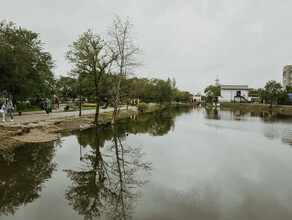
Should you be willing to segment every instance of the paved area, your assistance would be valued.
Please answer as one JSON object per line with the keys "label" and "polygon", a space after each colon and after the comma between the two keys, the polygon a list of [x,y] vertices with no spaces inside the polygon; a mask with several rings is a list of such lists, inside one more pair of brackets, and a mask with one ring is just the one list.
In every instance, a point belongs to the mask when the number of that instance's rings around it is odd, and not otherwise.
{"label": "paved area", "polygon": [[[48,115],[46,115],[45,111],[29,112],[26,113],[20,116],[16,113],[14,113],[14,121],[12,122],[10,121],[10,117],[8,117],[8,122],[2,122],[2,120],[1,119],[0,124],[14,123],[30,122],[43,121],[49,119],[61,118],[66,117],[75,116],[79,116],[79,111],[70,111],[66,112],[63,110],[56,110],[54,111]],[[93,110],[82,110],[82,115],[86,115],[93,114],[95,113],[95,109]],[[109,108],[107,109],[100,109],[100,113],[113,111],[113,108]],[[129,109],[134,109],[137,107],[130,107],[129,105]],[[121,109],[126,109],[126,107],[121,107]]]}

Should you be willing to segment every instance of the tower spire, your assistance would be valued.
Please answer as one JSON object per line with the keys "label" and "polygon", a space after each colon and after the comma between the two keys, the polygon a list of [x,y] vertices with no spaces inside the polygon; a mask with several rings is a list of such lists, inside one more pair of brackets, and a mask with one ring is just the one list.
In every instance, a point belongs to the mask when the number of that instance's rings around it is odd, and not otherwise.
{"label": "tower spire", "polygon": [[217,77],[215,81],[215,85],[218,86],[219,86],[219,83],[218,74]]}

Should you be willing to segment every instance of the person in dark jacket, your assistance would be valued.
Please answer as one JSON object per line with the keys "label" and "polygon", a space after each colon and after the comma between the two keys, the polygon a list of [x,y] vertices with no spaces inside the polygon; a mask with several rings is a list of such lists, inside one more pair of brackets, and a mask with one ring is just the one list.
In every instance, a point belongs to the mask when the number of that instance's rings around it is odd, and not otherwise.
{"label": "person in dark jacket", "polygon": [[44,108],[46,112],[46,116],[47,114],[48,116],[50,111],[51,105],[50,101],[47,97],[44,104]]}
{"label": "person in dark jacket", "polygon": [[12,122],[13,120],[13,115],[12,111],[13,109],[13,105],[12,101],[8,98],[6,98],[6,104],[7,112],[7,116],[9,113],[11,120]]}

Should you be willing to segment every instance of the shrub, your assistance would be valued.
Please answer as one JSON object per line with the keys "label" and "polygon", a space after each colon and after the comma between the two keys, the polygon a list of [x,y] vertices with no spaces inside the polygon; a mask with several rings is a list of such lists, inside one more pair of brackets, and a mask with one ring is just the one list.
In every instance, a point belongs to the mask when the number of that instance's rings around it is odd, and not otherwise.
{"label": "shrub", "polygon": [[29,99],[30,104],[33,106],[38,106],[39,102],[38,103],[39,100],[35,98],[30,98],[32,99]]}
{"label": "shrub", "polygon": [[24,111],[26,108],[26,103],[18,102],[16,108],[17,106],[17,111],[20,112]]}
{"label": "shrub", "polygon": [[141,112],[145,112],[147,109],[148,111],[149,105],[146,103],[139,103],[138,108],[139,111]]}
{"label": "shrub", "polygon": [[44,109],[44,101],[42,101],[38,103],[38,107],[41,109]]}
{"label": "shrub", "polygon": [[32,106],[30,102],[23,103],[25,104],[25,109],[29,109],[33,107]]}

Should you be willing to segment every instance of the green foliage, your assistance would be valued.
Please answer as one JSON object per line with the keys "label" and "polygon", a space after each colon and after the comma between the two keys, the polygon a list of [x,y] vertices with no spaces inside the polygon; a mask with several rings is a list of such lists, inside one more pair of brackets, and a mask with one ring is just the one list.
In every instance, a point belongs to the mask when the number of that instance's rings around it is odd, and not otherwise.
{"label": "green foliage", "polygon": [[261,89],[258,89],[250,88],[248,94],[253,95],[259,95],[261,93]]}
{"label": "green foliage", "polygon": [[286,92],[288,93],[292,93],[292,86],[286,86]]}
{"label": "green foliage", "polygon": [[[17,111],[21,112],[35,108],[37,106],[31,106],[33,105],[29,102],[17,102],[16,109],[17,107]],[[38,107],[37,109],[39,109]]]}
{"label": "green foliage", "polygon": [[188,102],[190,99],[191,94],[187,91],[182,91],[175,89],[173,93],[174,93],[174,95],[173,100],[177,102]]}
{"label": "green foliage", "polygon": [[204,92],[206,95],[206,102],[211,103],[217,100],[217,99],[220,95],[220,90],[221,90],[220,86],[216,86],[210,85],[209,86],[205,88]]}
{"label": "green foliage", "polygon": [[15,26],[17,25],[3,21],[0,24],[0,75],[1,81],[0,86],[0,90],[4,91],[4,90],[11,94],[15,102],[16,99],[20,100],[24,100],[29,97],[33,97],[51,95],[54,89],[54,75],[51,70],[54,66],[51,55],[47,52],[43,51],[43,45],[40,40],[38,34],[23,28]]}
{"label": "green foliage", "polygon": [[149,105],[146,103],[139,103],[138,108],[139,111],[141,112],[145,112],[147,109],[148,111]]}
{"label": "green foliage", "polygon": [[267,98],[265,99],[271,104],[271,108],[274,101],[277,102],[282,95],[282,87],[280,83],[278,83],[274,80],[271,80],[266,83],[263,93],[262,91],[263,98]]}
{"label": "green foliage", "polygon": [[169,78],[165,81],[161,79],[154,79],[150,81],[149,90],[150,97],[157,102],[161,103],[164,102],[171,102],[173,99],[173,93],[171,80]]}
{"label": "green foliage", "polygon": [[[99,104],[102,99],[102,87],[104,86],[103,82],[105,75],[107,67],[112,63],[115,58],[108,55],[105,48],[105,44],[99,35],[94,34],[89,30],[82,34],[77,41],[73,42],[71,46],[69,51],[67,52],[66,57],[70,62],[74,64],[71,74],[77,77],[80,83],[87,89],[85,92],[89,95],[93,96],[96,104],[96,110],[98,111]],[[98,124],[98,115],[96,112],[95,117],[95,123]]]}
{"label": "green foliage", "polygon": [[80,93],[80,86],[77,80],[77,79],[71,77],[67,77],[61,76],[59,80],[57,80],[56,88],[58,96],[62,97],[63,98],[69,98],[76,99],[78,94]]}
{"label": "green foliage", "polygon": [[20,112],[24,111],[25,107],[25,104],[23,103],[19,103],[21,102],[17,103],[17,111]]}
{"label": "green foliage", "polygon": [[[123,82],[122,92],[123,96],[121,96],[124,100],[138,98],[144,102],[160,102],[158,103],[166,102],[170,102],[174,100],[183,102],[188,101],[191,94],[187,91],[181,91],[175,88],[175,79],[170,80],[170,79],[165,80],[159,79],[152,79],[150,80],[146,78],[141,78],[133,77],[135,78],[125,79]],[[108,73],[107,76],[108,78]]]}
{"label": "green foliage", "polygon": [[281,91],[278,96],[278,101],[277,99],[279,105],[280,104],[287,104],[291,103],[291,101],[288,96],[288,95],[285,91]]}

